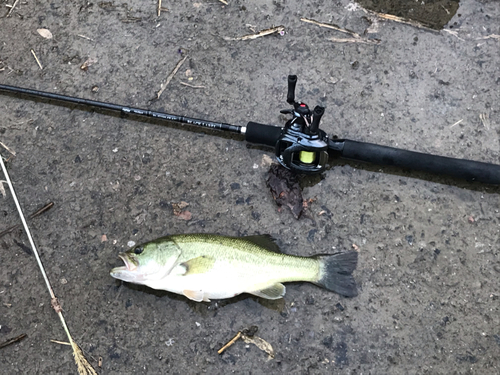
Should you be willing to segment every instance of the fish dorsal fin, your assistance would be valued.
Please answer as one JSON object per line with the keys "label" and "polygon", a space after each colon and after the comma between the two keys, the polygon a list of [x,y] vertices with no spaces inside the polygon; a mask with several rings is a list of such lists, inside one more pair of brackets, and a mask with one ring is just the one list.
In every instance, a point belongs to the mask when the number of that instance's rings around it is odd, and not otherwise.
{"label": "fish dorsal fin", "polygon": [[248,236],[241,238],[256,245],[264,248],[269,251],[277,253],[281,253],[281,251],[279,247],[276,243],[274,238],[270,235],[269,234],[266,234],[262,235],[256,235]]}
{"label": "fish dorsal fin", "polygon": [[273,300],[281,298],[285,295],[286,291],[286,287],[282,284],[281,283],[277,283],[265,289],[256,291],[248,292],[249,293],[262,298]]}
{"label": "fish dorsal fin", "polygon": [[180,264],[179,266],[184,267],[185,271],[182,276],[185,276],[195,274],[199,274],[207,272],[214,266],[215,260],[212,256],[203,255],[198,257],[194,258]]}
{"label": "fish dorsal fin", "polygon": [[206,297],[204,292],[201,290],[183,290],[182,292],[184,296],[185,296],[188,298],[197,302],[202,302],[200,301],[209,302],[211,301]]}

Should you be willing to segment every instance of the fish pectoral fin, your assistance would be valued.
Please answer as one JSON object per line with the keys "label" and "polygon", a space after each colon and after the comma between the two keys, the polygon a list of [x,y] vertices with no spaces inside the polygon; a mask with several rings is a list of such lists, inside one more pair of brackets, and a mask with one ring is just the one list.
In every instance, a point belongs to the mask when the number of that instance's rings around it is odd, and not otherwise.
{"label": "fish pectoral fin", "polygon": [[182,292],[184,296],[185,296],[188,298],[197,302],[202,302],[200,301],[209,302],[211,301],[206,297],[204,292],[201,290],[195,290],[197,291],[191,290],[183,290]]}
{"label": "fish pectoral fin", "polygon": [[261,290],[248,292],[249,293],[262,298],[269,299],[273,300],[281,298],[285,295],[286,291],[286,287],[282,284],[281,283],[277,283],[265,289]]}
{"label": "fish pectoral fin", "polygon": [[187,270],[183,263],[182,263],[173,267],[171,271],[169,272],[168,276],[183,276],[186,274]]}
{"label": "fish pectoral fin", "polygon": [[185,276],[195,274],[199,274],[207,272],[214,266],[215,260],[212,256],[203,255],[198,257],[194,258],[180,264],[180,266],[184,267],[185,271],[182,276]]}

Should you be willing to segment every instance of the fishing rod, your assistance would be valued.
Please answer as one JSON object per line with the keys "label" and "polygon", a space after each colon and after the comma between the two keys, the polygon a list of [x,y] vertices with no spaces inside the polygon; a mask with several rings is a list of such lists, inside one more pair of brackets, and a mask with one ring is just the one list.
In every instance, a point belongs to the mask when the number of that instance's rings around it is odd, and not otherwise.
{"label": "fishing rod", "polygon": [[58,94],[0,84],[0,92],[47,99],[119,112],[125,115],[133,115],[158,119],[235,133],[244,135],[246,142],[268,146],[274,148],[276,159],[280,164],[298,174],[310,174],[321,173],[326,169],[329,158],[339,158],[426,172],[439,175],[446,175],[466,180],[498,185],[500,184],[500,165],[470,160],[447,157],[411,151],[369,143],[328,137],[319,127],[325,108],[317,105],[312,111],[307,104],[295,100],[296,75],[288,75],[287,103],[294,108],[279,111],[284,114],[289,114],[293,117],[282,127],[251,122],[244,126],[209,121],[171,114]]}

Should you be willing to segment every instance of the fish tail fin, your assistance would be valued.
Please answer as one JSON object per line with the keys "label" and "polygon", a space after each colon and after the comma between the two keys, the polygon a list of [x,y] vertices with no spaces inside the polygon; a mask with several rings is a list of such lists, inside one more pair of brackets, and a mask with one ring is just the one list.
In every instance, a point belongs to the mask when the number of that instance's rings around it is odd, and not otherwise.
{"label": "fish tail fin", "polygon": [[357,265],[358,258],[358,254],[355,250],[350,252],[338,253],[331,255],[320,255],[315,257],[320,261],[320,277],[316,284],[326,289],[330,290],[347,297],[353,297],[357,296],[357,290],[356,283],[352,274]]}

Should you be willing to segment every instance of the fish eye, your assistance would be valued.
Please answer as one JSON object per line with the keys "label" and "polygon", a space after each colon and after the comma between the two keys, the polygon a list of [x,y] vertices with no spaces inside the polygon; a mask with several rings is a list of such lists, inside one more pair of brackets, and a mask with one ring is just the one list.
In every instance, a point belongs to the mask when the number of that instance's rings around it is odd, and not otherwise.
{"label": "fish eye", "polygon": [[138,255],[142,253],[144,250],[145,249],[141,246],[139,246],[134,249],[134,253]]}

